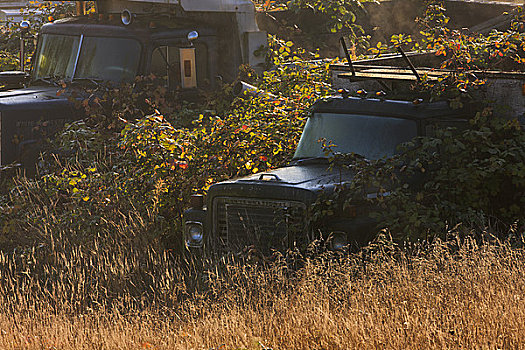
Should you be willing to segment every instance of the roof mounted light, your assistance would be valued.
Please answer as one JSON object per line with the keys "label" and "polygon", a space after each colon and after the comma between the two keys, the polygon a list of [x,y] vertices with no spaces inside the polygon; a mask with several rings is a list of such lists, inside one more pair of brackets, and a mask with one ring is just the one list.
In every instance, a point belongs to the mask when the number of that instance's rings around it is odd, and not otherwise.
{"label": "roof mounted light", "polygon": [[385,91],[381,90],[375,93],[375,96],[381,100],[382,100],[386,97],[387,93]]}
{"label": "roof mounted light", "polygon": [[364,98],[366,98],[368,94],[369,93],[365,90],[363,89],[359,89],[361,90],[356,91],[356,93],[359,97]]}
{"label": "roof mounted light", "polygon": [[338,89],[337,92],[344,98],[346,98],[350,95],[350,91],[348,89],[342,88],[340,89]]}
{"label": "roof mounted light", "polygon": [[127,9],[123,10],[121,14],[121,18],[122,24],[126,26],[130,25],[133,21],[135,16],[136,15],[132,13],[128,10]]}

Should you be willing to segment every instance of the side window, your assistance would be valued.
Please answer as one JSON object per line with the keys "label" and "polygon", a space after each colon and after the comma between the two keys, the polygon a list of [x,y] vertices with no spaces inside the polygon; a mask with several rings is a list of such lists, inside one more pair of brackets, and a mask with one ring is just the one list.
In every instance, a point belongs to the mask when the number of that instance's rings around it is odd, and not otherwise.
{"label": "side window", "polygon": [[171,46],[160,46],[155,48],[152,54],[151,67],[151,73],[158,77],[165,79],[165,84],[171,89],[175,89],[182,84],[180,82],[180,67],[179,48]]}
{"label": "side window", "polygon": [[154,49],[152,55],[150,73],[156,75],[154,76],[159,77],[167,78],[168,74],[168,66],[165,57],[167,57],[167,47],[158,47]]}

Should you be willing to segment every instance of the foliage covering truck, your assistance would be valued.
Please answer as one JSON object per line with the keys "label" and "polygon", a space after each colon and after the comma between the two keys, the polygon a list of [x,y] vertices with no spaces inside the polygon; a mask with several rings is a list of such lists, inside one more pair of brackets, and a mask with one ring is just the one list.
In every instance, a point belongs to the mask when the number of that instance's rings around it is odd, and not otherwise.
{"label": "foliage covering truck", "polygon": [[[336,146],[333,150],[343,154],[355,154],[367,160],[387,159],[398,152],[398,146],[419,136],[431,136],[437,128],[449,127],[464,128],[472,116],[468,109],[452,109],[447,101],[433,102],[422,101],[411,91],[412,99],[389,98],[383,91],[373,90],[368,94],[362,87],[382,89],[398,84],[398,89],[408,93],[407,84],[413,84],[417,77],[411,69],[391,66],[374,66],[367,62],[351,68],[346,65],[332,66],[335,84],[353,88],[353,98],[345,88],[341,95],[316,102],[311,110],[293,158],[289,166],[262,173],[218,183],[211,186],[204,200],[196,195],[193,199],[192,208],[185,212],[184,240],[191,254],[207,254],[220,257],[249,250],[255,250],[265,254],[297,248],[304,249],[315,239],[319,239],[321,231],[327,243],[335,250],[350,245],[360,246],[368,242],[377,232],[377,219],[370,217],[367,201],[357,202],[332,215],[328,219],[316,222],[312,221],[311,206],[324,194],[334,193],[337,187],[352,182],[357,172],[351,168],[330,167],[329,158],[325,152],[327,148],[318,140],[325,140]],[[488,82],[485,91],[485,98],[491,97],[505,104],[504,112],[524,123],[525,111],[525,75],[521,73],[493,73],[484,74]],[[368,199],[383,195],[371,189],[365,195]]]}
{"label": "foliage covering truck", "polygon": [[2,167],[18,161],[27,169],[33,168],[43,140],[61,128],[64,123],[81,117],[82,113],[74,108],[67,93],[57,94],[62,85],[98,84],[102,82],[119,83],[132,82],[136,76],[153,74],[158,77],[163,77],[167,88],[186,90],[189,95],[193,89],[212,89],[219,81],[230,82],[237,77],[239,65],[248,64],[257,67],[263,63],[264,57],[257,56],[255,52],[267,44],[266,34],[257,28],[254,5],[250,0],[202,0],[136,1],[125,1],[96,1],[96,12],[85,13],[84,5],[77,6],[78,16],[57,20],[43,25],[38,36],[38,43],[29,75],[23,72],[0,72],[0,85],[4,85],[4,91],[0,93],[0,159]]}
{"label": "foliage covering truck", "polygon": [[[246,177],[218,183],[210,187],[206,197],[205,206],[196,205],[185,213],[185,236],[186,244],[192,252],[203,250],[207,253],[220,256],[230,253],[238,253],[250,247],[266,255],[274,250],[283,251],[296,248],[304,249],[315,239],[319,238],[317,228],[309,225],[309,208],[321,194],[332,192],[339,185],[352,181],[355,173],[348,170],[329,170],[329,160],[319,140],[324,139],[331,141],[340,153],[355,153],[372,160],[394,155],[399,144],[426,134],[433,124],[452,125],[466,122],[467,117],[449,108],[447,103],[429,103],[415,104],[405,101],[339,96],[317,102],[313,107],[292,160],[289,166]],[[372,238],[376,222],[367,216],[365,208],[353,207],[348,213],[327,224],[323,231],[332,233],[331,246],[340,248],[349,244],[362,245]]]}

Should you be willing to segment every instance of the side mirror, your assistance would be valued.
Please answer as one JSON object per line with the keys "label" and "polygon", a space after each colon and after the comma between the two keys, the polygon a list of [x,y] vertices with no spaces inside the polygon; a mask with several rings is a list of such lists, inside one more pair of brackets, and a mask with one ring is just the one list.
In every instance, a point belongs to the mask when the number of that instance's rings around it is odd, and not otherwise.
{"label": "side mirror", "polygon": [[187,36],[187,39],[191,44],[194,40],[198,39],[199,35],[197,31],[192,31],[190,32],[189,32]]}
{"label": "side mirror", "polygon": [[30,29],[30,22],[26,20],[22,21],[19,23],[21,35],[20,33],[20,69],[22,72],[25,71],[25,39]]}
{"label": "side mirror", "polygon": [[30,22],[26,20],[22,20],[19,25],[20,29],[22,35],[28,34],[30,29]]}

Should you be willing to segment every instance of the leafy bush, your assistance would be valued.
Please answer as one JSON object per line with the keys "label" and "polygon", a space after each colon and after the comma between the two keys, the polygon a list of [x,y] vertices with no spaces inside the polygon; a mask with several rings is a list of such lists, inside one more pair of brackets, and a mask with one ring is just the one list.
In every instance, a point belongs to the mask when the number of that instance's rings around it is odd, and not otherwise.
{"label": "leafy bush", "polygon": [[[109,237],[119,233],[116,217],[132,218],[144,222],[151,237],[163,239],[169,246],[180,249],[181,216],[191,194],[204,193],[212,183],[285,165],[293,154],[309,107],[317,99],[331,94],[329,61],[307,61],[313,56],[291,43],[271,37],[269,57],[275,67],[259,77],[247,67],[241,68],[241,77],[256,85],[259,90],[234,97],[232,85],[226,85],[217,93],[200,92],[198,102],[183,102],[180,91],[169,91],[154,77],[139,77],[131,84],[118,87],[98,85],[89,90],[72,93],[72,101],[85,110],[87,118],[69,125],[59,134],[40,164],[40,177],[15,181],[15,186],[9,187],[0,207],[2,239],[6,246],[29,245],[49,239],[49,232],[42,224],[52,216],[59,227],[75,236],[78,242],[89,242],[100,235]],[[508,225],[523,217],[523,131],[517,124],[503,123],[481,113],[473,122],[473,128],[456,136],[449,130],[430,138],[417,140],[401,158],[371,162],[352,156],[338,156],[343,163],[350,161],[360,169],[354,182],[336,193],[336,197],[321,205],[314,219],[321,221],[357,200],[363,200],[363,194],[373,187],[381,193],[390,192],[391,196],[379,196],[369,204],[383,209],[378,211],[382,223],[401,237],[423,237],[429,232],[440,234],[445,226],[457,223],[485,225],[491,224]],[[399,173],[401,168],[405,174],[421,178],[415,185],[405,185]],[[433,167],[434,176],[422,179]],[[406,42],[405,38],[397,37],[398,42]],[[466,181],[457,182],[458,176]]]}
{"label": "leafy bush", "polygon": [[436,51],[436,55],[445,57],[442,68],[446,68],[459,70],[496,68],[500,67],[509,69],[509,64],[513,61],[518,64],[525,64],[524,40],[525,36],[523,24],[525,14],[522,7],[518,7],[512,17],[509,30],[503,31],[493,30],[487,35],[480,34],[463,31],[453,30],[447,27],[449,20],[440,1],[433,1],[429,5],[423,18],[419,20],[422,30],[423,39],[421,44],[423,48]]}
{"label": "leafy bush", "polygon": [[287,8],[293,11],[298,11],[302,9],[309,9],[318,14],[322,14],[328,17],[329,21],[325,24],[328,30],[333,33],[343,30],[349,30],[353,39],[358,37],[364,34],[362,28],[355,23],[357,18],[356,14],[363,10],[362,4],[363,0],[331,0],[327,1],[317,0],[294,0],[286,2]]}
{"label": "leafy bush", "polygon": [[[259,89],[264,89],[269,93],[276,93],[275,97],[262,93],[255,97],[243,96],[235,100],[226,115],[221,117],[209,112],[201,115],[193,123],[192,128],[176,128],[169,122],[170,118],[157,114],[127,124],[123,130],[120,145],[133,155],[134,179],[138,181],[132,188],[139,189],[147,188],[144,184],[146,180],[150,183],[162,183],[164,187],[161,206],[172,211],[171,217],[180,215],[191,193],[206,191],[212,183],[236,176],[240,176],[285,165],[293,153],[305,120],[301,112],[319,97],[330,93],[330,87],[326,84],[327,74],[326,66],[297,62],[294,66],[288,65],[264,74],[259,85]],[[281,90],[281,86],[289,87]],[[154,187],[150,193],[155,193]]]}
{"label": "leafy bush", "polygon": [[[66,17],[73,14],[74,5],[70,2],[62,1],[48,2],[30,1],[28,5],[21,11],[24,18],[30,20],[30,31],[25,41],[26,59],[25,66],[29,67],[31,63],[30,61],[36,48],[36,37],[42,25],[52,20]],[[0,71],[20,70],[20,29],[18,23],[7,23],[0,27]],[[94,5],[90,4],[91,8]]]}
{"label": "leafy bush", "polygon": [[419,38],[404,34],[393,35],[389,44],[380,43],[368,50],[377,56],[389,52],[393,52],[402,46],[417,51],[433,52],[443,60],[439,68],[446,70],[437,81],[428,81],[426,76],[422,76],[422,81],[413,87],[418,93],[427,92],[432,99],[450,99],[467,100],[472,98],[472,93],[485,84],[485,81],[474,74],[473,71],[493,70],[522,71],[525,66],[525,34],[524,29],[525,13],[522,7],[517,7],[514,14],[509,13],[510,23],[509,29],[504,31],[493,30],[487,34],[474,33],[467,30],[455,30],[448,27],[449,20],[442,0],[430,0],[422,17],[417,19],[421,30]]}
{"label": "leafy bush", "polygon": [[[183,102],[180,91],[169,91],[160,85],[155,77],[139,77],[133,83],[117,87],[97,85],[85,91],[74,91],[70,85],[58,93],[71,93],[71,101],[86,111],[86,119],[69,124],[55,139],[39,165],[41,176],[32,180],[24,180],[5,197],[4,226],[6,240],[16,243],[16,236],[24,232],[23,244],[45,240],[47,234],[39,222],[52,213],[57,220],[56,227],[75,232],[76,242],[89,242],[100,235],[109,237],[117,232],[114,222],[121,216],[139,218],[147,223],[149,235],[163,239],[171,248],[180,249],[181,216],[191,194],[205,191],[213,182],[285,165],[293,153],[305,120],[303,113],[317,98],[330,94],[328,62],[314,63],[302,60],[306,53],[284,42],[288,55],[274,60],[276,67],[259,78],[247,68],[241,74],[257,84],[259,91],[253,97],[251,91],[235,98],[231,84],[216,93],[201,93],[198,102]],[[279,56],[280,43],[276,41],[272,46],[274,56]],[[16,206],[16,215],[12,215]]]}
{"label": "leafy bush", "polygon": [[[323,197],[316,203],[314,220],[326,220],[327,216],[336,216],[351,205],[364,205],[369,208],[371,217],[377,220],[379,228],[388,228],[397,239],[427,239],[433,236],[446,237],[448,231],[457,225],[462,225],[467,232],[474,228],[478,233],[490,226],[491,232],[505,236],[511,227],[523,227],[525,222],[525,131],[517,121],[502,120],[491,116],[487,110],[470,120],[470,126],[462,130],[451,128],[437,129],[435,136],[421,137],[404,145],[404,152],[392,158],[369,161],[355,155],[332,154],[332,167],[346,166],[356,170],[356,176],[350,184],[342,184],[332,196]],[[370,199],[369,193],[378,194]]]}
{"label": "leafy bush", "polygon": [[[371,215],[377,219],[381,227],[387,227],[399,238],[419,239],[434,235],[444,235],[451,226],[463,224],[466,230],[475,227],[480,232],[486,227],[492,227],[503,236],[511,226],[524,225],[525,215],[525,187],[523,170],[525,142],[523,126],[516,121],[501,120],[492,116],[491,110],[500,106],[483,109],[486,102],[477,100],[475,107],[480,110],[471,121],[471,126],[465,130],[438,130],[435,136],[418,139],[406,145],[405,151],[401,156],[386,160],[368,161],[354,155],[334,155],[333,165],[351,166],[358,170],[354,180],[351,184],[341,187],[330,199],[322,198],[316,203],[313,220],[322,221],[328,216],[336,215],[350,205],[364,201],[369,191],[377,191],[377,198],[367,200],[374,211]],[[435,99],[448,99],[452,108],[459,108],[471,103],[476,89],[484,84],[483,80],[477,78],[471,71],[498,67],[518,69],[525,63],[525,39],[523,31],[524,9],[518,8],[511,22],[510,29],[503,32],[495,30],[486,35],[451,30],[447,27],[448,19],[440,1],[431,1],[421,22],[423,38],[419,43],[404,35],[393,36],[390,46],[378,45],[372,52],[379,53],[410,44],[435,51],[436,55],[445,57],[441,68],[452,69],[451,73],[446,73],[436,82],[425,81],[413,88],[418,92],[427,91]]]}
{"label": "leafy bush", "polygon": [[308,39],[305,43],[308,46],[319,48],[324,44],[319,38],[319,33],[338,33],[349,38],[350,42],[355,43],[355,49],[366,49],[368,45],[369,36],[366,35],[362,26],[357,23],[357,17],[367,14],[363,7],[363,2],[375,2],[376,0],[270,0],[266,1],[255,1],[263,12],[271,9],[280,10],[287,10],[299,16],[306,14],[312,20],[307,21],[303,24],[299,23],[290,23],[285,20],[280,21],[280,26],[287,28],[289,33],[296,33],[305,34]]}

